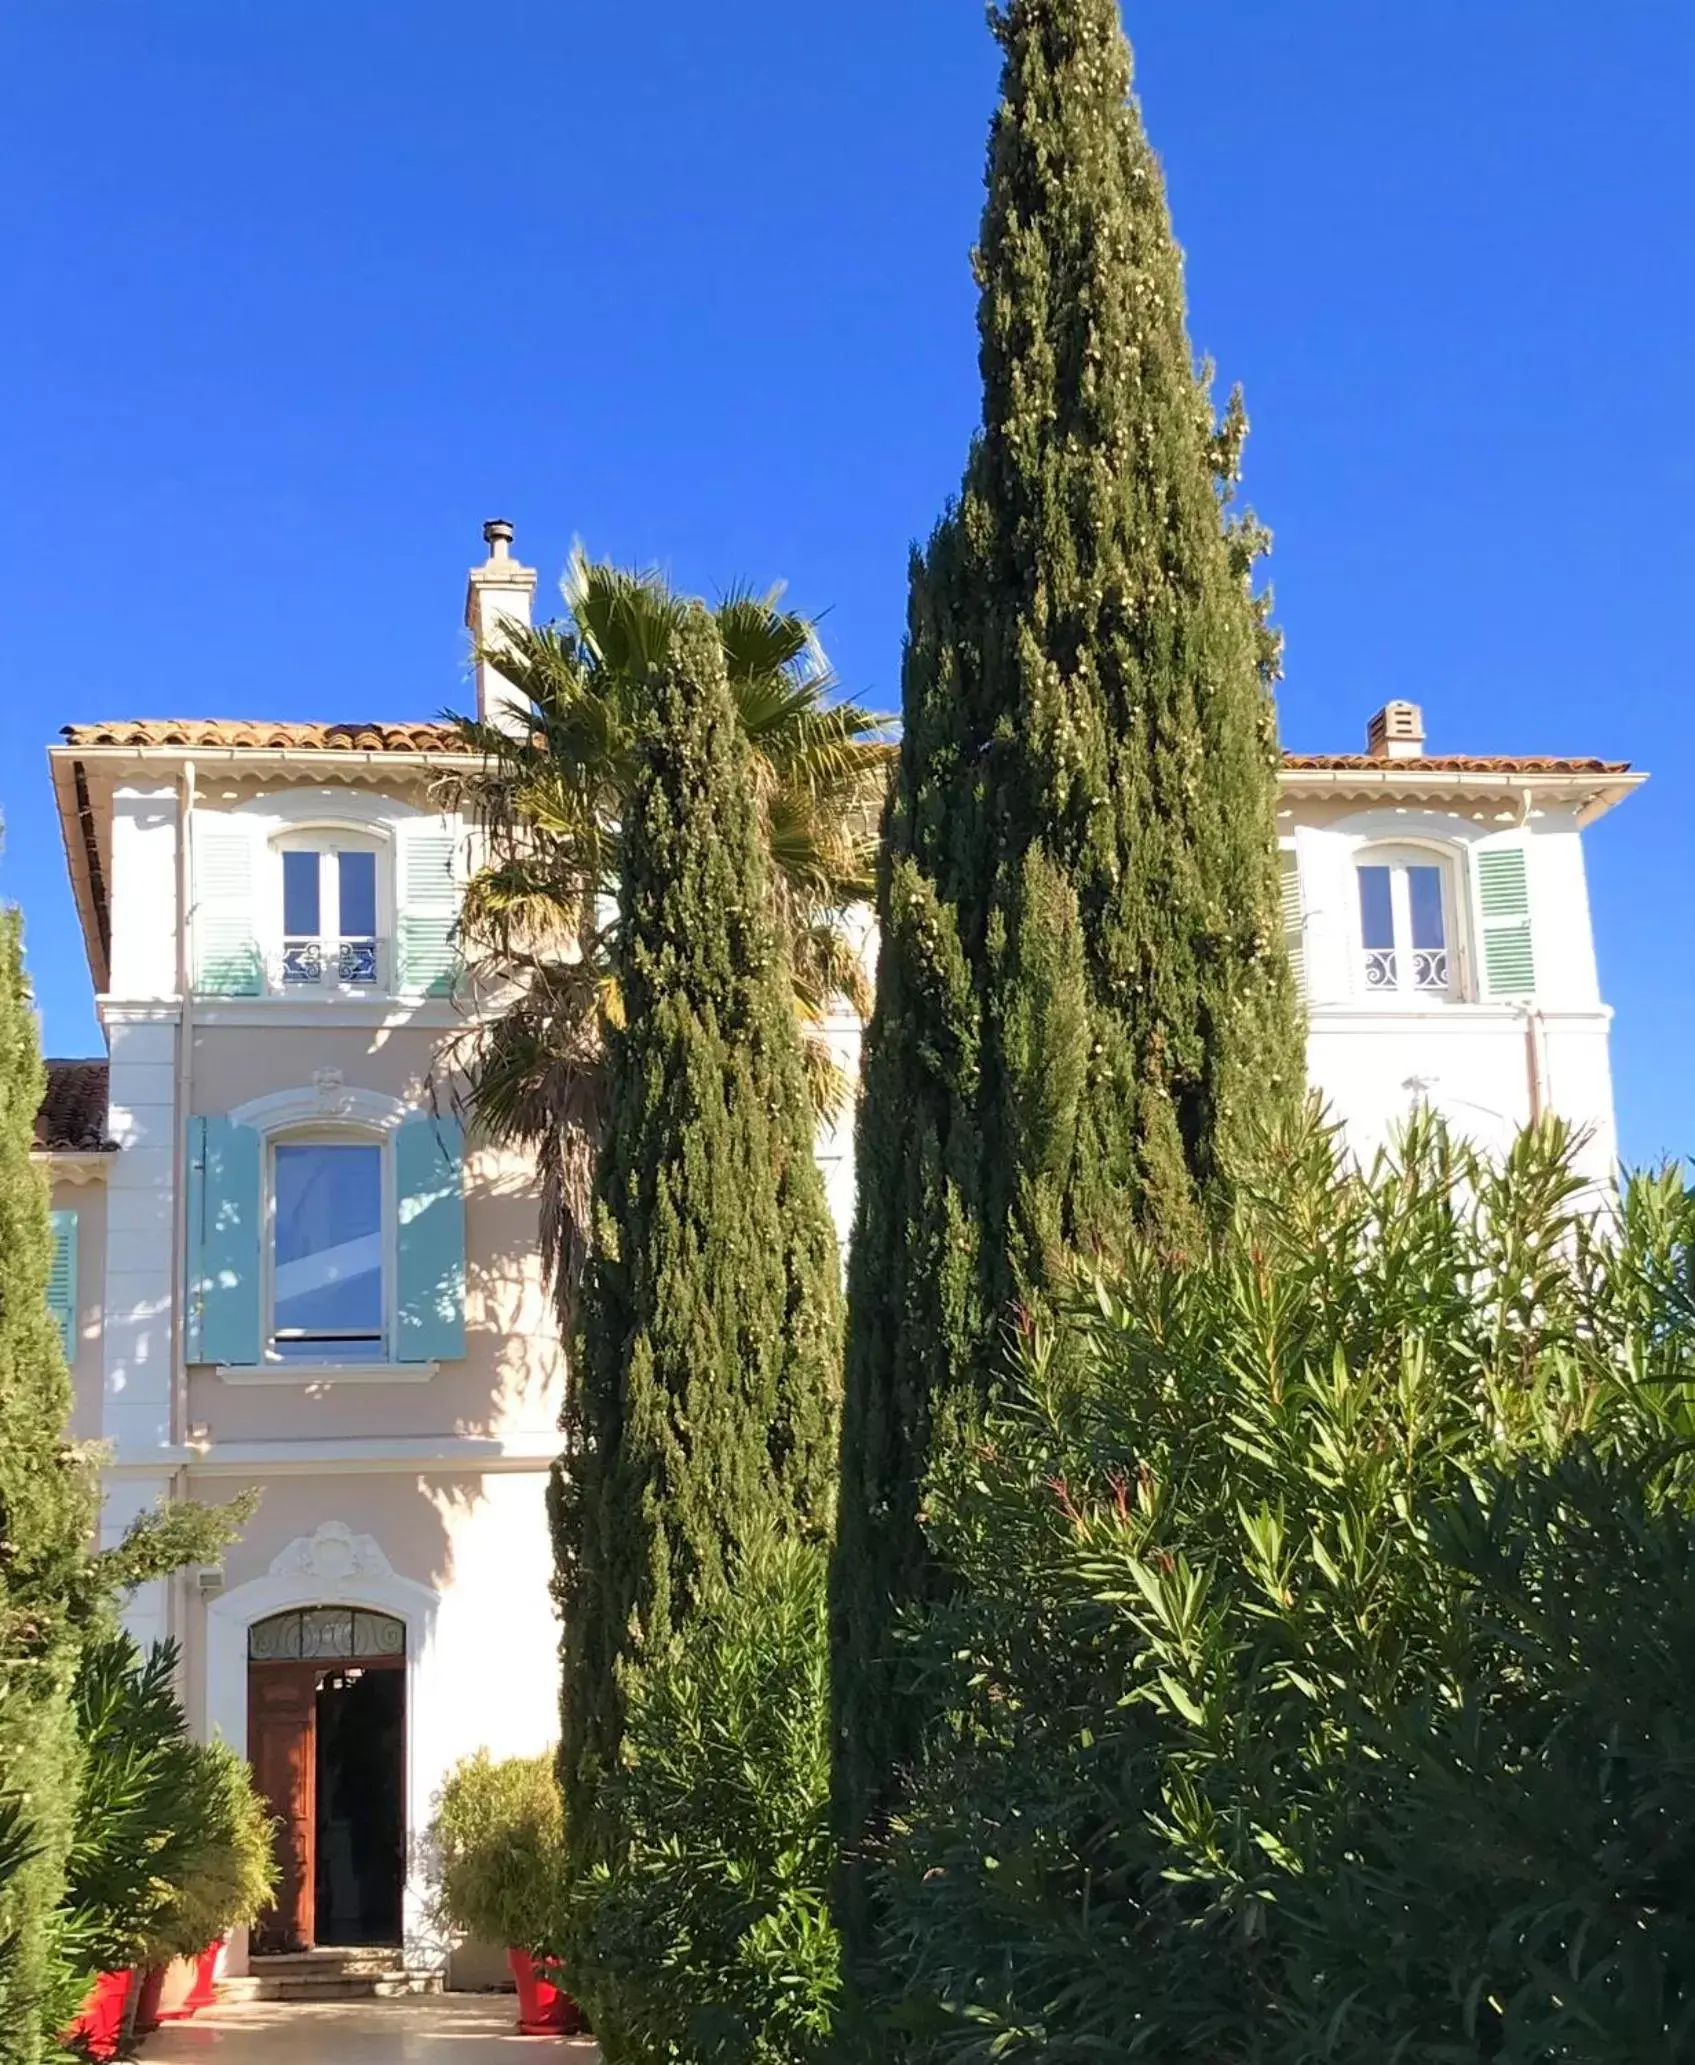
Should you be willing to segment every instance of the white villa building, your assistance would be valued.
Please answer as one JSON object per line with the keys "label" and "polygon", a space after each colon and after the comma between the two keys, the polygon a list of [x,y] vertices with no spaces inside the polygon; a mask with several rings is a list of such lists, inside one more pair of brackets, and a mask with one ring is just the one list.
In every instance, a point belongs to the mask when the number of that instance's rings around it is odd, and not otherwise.
{"label": "white villa building", "polygon": [[[535,1752],[555,1735],[556,1649],[543,1496],[561,1395],[561,1352],[536,1258],[534,1193],[523,1161],[470,1142],[428,1088],[437,1051],[465,1022],[450,946],[467,840],[439,799],[455,743],[444,725],[192,721],[76,723],[48,754],[107,1057],[54,1063],[38,1136],[52,1179],[57,1245],[54,1290],[75,1375],[75,1435],[107,1444],[105,1530],[110,1540],[155,1500],[262,1489],[257,1515],[221,1566],[146,1588],[128,1615],[137,1636],[179,1641],[191,1721],[246,1748],[285,1821],[285,1893],[253,1949],[388,1944],[416,1969],[438,1964],[418,1850],[440,1780],[462,1754]],[[1286,757],[1280,810],[1287,920],[1310,1016],[1310,1075],[1364,1151],[1421,1100],[1494,1147],[1548,1109],[1589,1128],[1589,1168],[1605,1182],[1615,1159],[1607,1009],[1597,985],[1582,833],[1644,778],[1614,761],[1427,755],[1417,708],[1396,702],[1373,719],[1366,753]],[[510,556],[510,525],[486,525],[489,557],[471,572],[466,620],[478,641],[529,615],[535,575]],[[853,1197],[847,1132],[820,1145],[844,1233]],[[499,711],[500,677],[479,671],[480,707]],[[851,1064],[859,1028],[846,1018],[834,1030]]]}

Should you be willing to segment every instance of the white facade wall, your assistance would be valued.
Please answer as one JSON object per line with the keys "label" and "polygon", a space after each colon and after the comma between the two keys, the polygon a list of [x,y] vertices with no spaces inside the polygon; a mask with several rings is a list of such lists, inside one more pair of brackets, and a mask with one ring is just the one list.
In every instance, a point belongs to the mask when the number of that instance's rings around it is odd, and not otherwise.
{"label": "white facade wall", "polygon": [[[1477,813],[1424,806],[1312,806],[1308,821],[1285,826],[1299,869],[1305,985],[1309,1017],[1308,1078],[1343,1127],[1351,1150],[1365,1160],[1389,1144],[1411,1110],[1422,1105],[1441,1113],[1457,1131],[1493,1152],[1502,1152],[1519,1130],[1542,1113],[1556,1112],[1585,1135],[1580,1166],[1597,1184],[1611,1181],[1617,1158],[1608,1046],[1611,1015],[1599,992],[1579,825],[1571,809],[1530,810],[1520,822],[1499,806]],[[1448,871],[1455,995],[1440,999],[1389,998],[1366,987],[1356,866],[1379,847],[1409,848]],[[1491,998],[1485,975],[1477,864],[1481,856],[1521,842],[1525,854],[1535,988],[1523,998]]]}

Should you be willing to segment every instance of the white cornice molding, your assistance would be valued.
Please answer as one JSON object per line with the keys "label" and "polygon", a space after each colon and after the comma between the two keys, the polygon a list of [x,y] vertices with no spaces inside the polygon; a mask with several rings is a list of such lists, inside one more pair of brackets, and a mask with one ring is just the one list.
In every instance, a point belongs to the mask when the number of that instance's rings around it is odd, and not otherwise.
{"label": "white cornice molding", "polygon": [[152,999],[126,999],[103,993],[95,997],[96,1011],[102,1025],[154,1023],[178,1023],[182,1014],[182,1000],[175,996]]}
{"label": "white cornice molding", "polygon": [[117,1479],[156,1478],[164,1483],[192,1461],[195,1451],[184,1445],[173,1444],[119,1455],[110,1452],[98,1459],[101,1476]]}
{"label": "white cornice molding", "polygon": [[1614,1017],[1614,1008],[1606,1005],[1571,1008],[1527,1004],[1449,1002],[1391,1008],[1372,1002],[1314,1002],[1307,1006],[1308,1029],[1351,1033],[1467,1037],[1497,1033],[1523,1036],[1527,1016],[1533,1016],[1549,1030],[1605,1030]]}
{"label": "white cornice molding", "polygon": [[495,1437],[452,1435],[397,1437],[326,1437],[314,1439],[212,1442],[186,1452],[190,1478],[394,1474],[508,1474],[546,1471],[558,1457],[561,1439],[556,1433],[539,1431]]}
{"label": "white cornice molding", "polygon": [[240,1000],[197,1000],[194,1016],[195,1030],[272,1028],[322,1031],[339,1029],[446,1032],[457,1030],[468,1022],[465,1015],[449,1001],[407,1002],[393,998],[377,999],[333,998],[302,1000],[282,996]]}

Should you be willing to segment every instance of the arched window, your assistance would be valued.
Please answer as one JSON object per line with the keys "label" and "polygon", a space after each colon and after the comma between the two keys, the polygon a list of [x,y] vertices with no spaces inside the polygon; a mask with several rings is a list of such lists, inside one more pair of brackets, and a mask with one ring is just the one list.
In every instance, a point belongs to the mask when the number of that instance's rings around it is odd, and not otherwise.
{"label": "arched window", "polygon": [[269,1349],[278,1360],[307,1363],[384,1362],[390,1354],[390,1228],[393,1222],[388,1144],[384,1134],[345,1124],[305,1126],[272,1135],[268,1152]]}
{"label": "arched window", "polygon": [[273,842],[276,871],[276,924],[279,943],[274,981],[283,992],[342,990],[371,992],[387,987],[388,972],[383,964],[391,942],[393,889],[387,842],[374,834],[344,827],[304,828],[284,830]]}
{"label": "arched window", "polygon": [[395,1617],[371,1610],[332,1606],[307,1608],[279,1613],[249,1625],[248,1654],[251,1662],[326,1660],[375,1660],[405,1656],[405,1624]]}
{"label": "arched window", "polygon": [[1457,910],[1453,867],[1445,855],[1430,847],[1408,844],[1371,846],[1361,850],[1355,858],[1360,942],[1360,985],[1366,996],[1428,1001],[1455,998],[1460,994]]}

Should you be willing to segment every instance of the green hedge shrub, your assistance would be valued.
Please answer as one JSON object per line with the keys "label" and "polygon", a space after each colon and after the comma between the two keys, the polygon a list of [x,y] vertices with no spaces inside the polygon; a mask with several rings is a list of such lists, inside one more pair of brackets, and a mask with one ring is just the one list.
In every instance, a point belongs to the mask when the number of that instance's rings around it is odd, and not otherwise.
{"label": "green hedge shrub", "polygon": [[1579,1184],[1557,1126],[1526,1135],[1498,1168],[1425,1121],[1368,1177],[1345,1171],[1316,1125],[1283,1140],[1219,1237],[1183,1256],[1137,1242],[1107,1281],[1079,1285],[1048,1328],[1023,1337],[1007,1402],[931,1488],[928,1524],[953,1592],[909,1637],[953,1716],[947,1736],[912,1782],[876,1877],[892,1962],[872,1978],[919,2057],[962,2061],[1153,2059],[1211,2065],[1467,2065],[1627,2065],[1688,2057],[1695,2010],[1695,1531],[1690,1520],[1695,1420],[1695,1196],[1669,1174],[1636,1181],[1615,1217]]}

